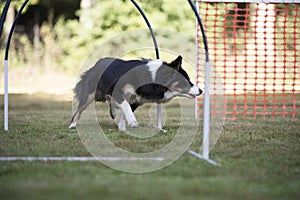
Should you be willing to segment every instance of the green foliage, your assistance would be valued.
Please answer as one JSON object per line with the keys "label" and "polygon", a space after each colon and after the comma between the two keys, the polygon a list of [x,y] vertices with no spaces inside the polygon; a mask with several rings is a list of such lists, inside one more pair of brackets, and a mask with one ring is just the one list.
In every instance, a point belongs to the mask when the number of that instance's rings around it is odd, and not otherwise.
{"label": "green foliage", "polygon": [[[37,53],[33,49],[33,45],[25,34],[20,37],[13,37],[13,41],[16,45],[11,48],[11,55],[19,55],[19,51],[25,44],[26,50],[22,56],[9,56],[15,66],[24,65],[32,65],[39,69],[47,69],[62,70],[72,74],[77,73],[81,64],[94,49],[107,39],[117,34],[130,30],[134,30],[140,28],[147,28],[146,24],[138,11],[130,1],[119,0],[117,1],[96,1],[95,5],[87,9],[79,9],[76,13],[80,19],[65,20],[62,16],[59,20],[54,22],[54,16],[50,15],[47,21],[42,24],[40,28],[40,34],[41,44]],[[155,28],[170,29],[181,33],[191,38],[194,38],[194,16],[189,7],[188,3],[182,4],[181,0],[176,0],[171,2],[166,0],[156,1],[144,0],[139,3],[145,12],[150,21],[151,25]],[[167,36],[171,42],[177,42],[172,40],[172,36]],[[34,3],[46,3],[43,1],[38,1]],[[32,58],[39,58],[32,62]],[[5,48],[1,48],[1,54]],[[88,21],[80,20],[87,19]]]}
{"label": "green foliage", "polygon": [[[91,8],[79,9],[76,13],[78,19],[67,19],[62,16],[54,16],[55,12],[49,15],[47,21],[42,22],[40,33],[40,38],[41,42],[38,51],[34,49],[33,41],[25,34],[21,34],[13,37],[10,60],[16,66],[34,66],[38,69],[45,69],[62,70],[70,74],[76,74],[81,64],[88,56],[92,52],[103,42],[115,35],[131,30],[147,27],[142,17],[130,1],[126,0],[115,0],[113,1],[90,1],[95,3]],[[153,28],[168,29],[178,32],[194,40],[195,36],[195,17],[188,3],[181,0],[142,0],[138,2],[148,17]],[[210,24],[206,24],[208,32],[213,32],[215,28],[215,33],[217,38],[221,38],[225,31],[229,37],[232,32],[230,28],[233,24],[235,20],[231,14],[225,19],[226,14],[225,4],[220,4],[220,7],[218,11],[209,8],[208,12],[217,12],[221,15],[217,17],[226,24],[219,24],[215,27],[211,28]],[[42,4],[55,9],[55,5],[62,4],[59,0],[52,1],[42,0],[30,1],[30,4]],[[166,35],[163,37],[171,43],[181,43],[175,40],[172,35]],[[121,48],[122,43],[106,47],[116,51]],[[239,45],[244,42],[237,37],[235,45]],[[4,54],[4,42],[2,42],[0,53]],[[297,16],[289,11],[289,17],[293,18]],[[233,38],[228,37],[227,43],[230,43]],[[286,25],[291,26],[292,21],[288,21]],[[287,38],[293,37],[293,34],[287,34]],[[209,40],[210,45],[213,45],[213,40],[211,43],[212,36]],[[215,4],[209,4],[208,7],[215,7]],[[236,4],[228,5],[233,8]],[[280,18],[282,13],[276,15]],[[292,44],[293,40],[289,40],[288,42]],[[284,37],[280,34],[277,38]],[[4,5],[3,1],[0,5],[0,7]],[[296,5],[291,4],[290,8]],[[20,4],[20,0],[15,2]],[[136,40],[142,41],[137,38]],[[130,43],[130,41],[125,42]]]}

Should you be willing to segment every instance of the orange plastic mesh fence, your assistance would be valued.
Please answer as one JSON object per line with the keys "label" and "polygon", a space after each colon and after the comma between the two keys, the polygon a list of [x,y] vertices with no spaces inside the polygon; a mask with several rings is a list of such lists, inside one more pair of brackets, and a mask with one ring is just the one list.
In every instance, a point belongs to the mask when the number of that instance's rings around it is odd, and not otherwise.
{"label": "orange plastic mesh fence", "polygon": [[[290,3],[210,3],[199,1],[199,9],[205,28],[209,47],[211,70],[211,114],[223,114],[228,119],[234,119],[240,117],[272,117],[279,116],[296,118],[300,116],[300,4]],[[201,33],[199,28],[197,32],[198,56],[198,76],[197,80],[200,86],[203,81],[204,67],[204,52]],[[202,112],[203,100],[199,99],[198,115]],[[224,98],[217,98],[221,95],[226,95],[226,103]],[[218,93],[219,88],[223,89],[224,93]]]}

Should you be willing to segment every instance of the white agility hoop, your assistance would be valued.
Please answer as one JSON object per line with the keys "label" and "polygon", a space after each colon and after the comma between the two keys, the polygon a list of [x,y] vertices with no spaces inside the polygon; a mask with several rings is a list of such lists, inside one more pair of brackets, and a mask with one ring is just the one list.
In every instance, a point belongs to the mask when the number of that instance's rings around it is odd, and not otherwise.
{"label": "white agility hoop", "polygon": [[[203,112],[203,120],[202,151],[202,155],[190,150],[189,153],[201,159],[206,161],[211,164],[220,166],[219,165],[219,164],[214,161],[209,159],[209,146],[210,118],[210,94],[209,90],[210,80],[210,71],[209,56],[208,45],[206,36],[204,28],[199,14],[199,10],[197,9],[199,6],[198,1],[196,1],[196,7],[192,1],[193,0],[188,0],[190,5],[194,12],[196,17],[196,32],[199,24],[202,34],[203,38],[203,42],[205,50],[205,91],[204,95]],[[197,54],[197,66],[196,68],[198,72],[198,52]],[[197,41],[196,44],[198,44]]]}
{"label": "white agility hoop", "polygon": [[[13,23],[10,30],[7,41],[6,46],[4,62],[4,130],[7,131],[8,131],[8,57],[10,44],[12,36],[13,33],[17,22],[22,12],[29,0],[24,0],[23,4],[22,4],[17,13]],[[1,25],[2,28],[2,24],[3,26],[5,16],[3,16],[3,22]],[[10,1],[7,1],[8,5],[7,8],[8,8]],[[6,16],[6,12],[2,14]]]}

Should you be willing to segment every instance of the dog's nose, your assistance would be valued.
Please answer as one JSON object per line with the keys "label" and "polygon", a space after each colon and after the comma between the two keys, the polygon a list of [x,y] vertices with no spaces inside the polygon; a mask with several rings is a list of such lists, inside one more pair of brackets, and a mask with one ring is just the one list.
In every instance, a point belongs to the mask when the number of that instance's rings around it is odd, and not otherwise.
{"label": "dog's nose", "polygon": [[195,96],[198,96],[202,94],[202,90],[196,86],[194,84],[190,89],[189,94],[191,94]]}
{"label": "dog's nose", "polygon": [[198,92],[197,96],[201,95],[203,92],[200,88],[198,88]]}

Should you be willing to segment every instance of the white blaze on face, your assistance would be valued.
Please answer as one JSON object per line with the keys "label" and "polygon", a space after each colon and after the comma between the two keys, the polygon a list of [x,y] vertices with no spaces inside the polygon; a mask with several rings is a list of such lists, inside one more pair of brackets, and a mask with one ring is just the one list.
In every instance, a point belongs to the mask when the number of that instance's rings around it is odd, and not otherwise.
{"label": "white blaze on face", "polygon": [[157,70],[162,66],[163,62],[164,61],[158,60],[151,60],[153,61],[149,61],[147,64],[147,65],[149,68],[149,70],[151,74],[152,80],[154,81],[156,77]]}

